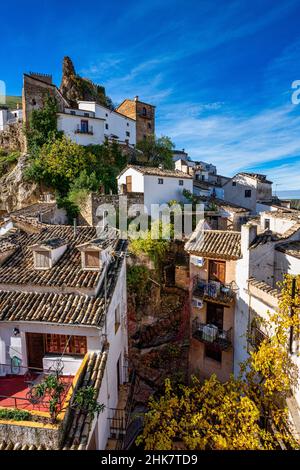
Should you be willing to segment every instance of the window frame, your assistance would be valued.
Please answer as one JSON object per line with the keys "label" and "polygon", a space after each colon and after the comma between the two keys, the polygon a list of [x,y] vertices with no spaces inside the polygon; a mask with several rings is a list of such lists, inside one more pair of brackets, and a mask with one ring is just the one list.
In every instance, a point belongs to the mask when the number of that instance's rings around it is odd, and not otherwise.
{"label": "window frame", "polygon": [[184,181],[185,180],[181,179],[179,181],[179,186],[184,186]]}
{"label": "window frame", "polygon": [[250,189],[245,189],[245,193],[244,197],[247,198],[251,198],[252,196],[252,190]]}
{"label": "window frame", "polygon": [[[100,256],[100,252],[96,250],[88,249],[83,252],[84,260],[84,267],[85,269],[96,270],[100,269],[101,265]],[[92,266],[88,264],[87,256],[91,255],[92,253],[94,256],[94,258],[96,258],[95,254],[99,255],[97,257],[98,265],[94,265]]]}
{"label": "window frame", "polygon": [[[34,253],[34,263],[35,269],[43,270],[47,270],[51,268],[52,265],[51,260],[51,253],[48,251],[44,250],[40,249],[42,250],[35,250]],[[38,263],[38,260],[40,256],[43,256],[44,260],[47,259],[48,263],[48,265],[47,266],[43,265],[43,266]]]}
{"label": "window frame", "polygon": [[158,178],[158,183],[159,185],[164,184],[164,179],[162,178]]}
{"label": "window frame", "polygon": [[[79,335],[71,335],[68,347],[69,351],[68,352],[64,351],[70,335],[65,335],[49,333],[44,333],[44,348],[45,354],[50,355],[56,355],[64,353],[65,355],[72,356],[84,356],[87,352],[87,337]],[[49,348],[49,341],[50,339],[50,344],[56,341],[58,346],[56,350],[51,350],[54,346],[51,348]],[[76,350],[76,341],[83,342],[83,351],[78,352],[78,349],[82,349],[82,345]]]}

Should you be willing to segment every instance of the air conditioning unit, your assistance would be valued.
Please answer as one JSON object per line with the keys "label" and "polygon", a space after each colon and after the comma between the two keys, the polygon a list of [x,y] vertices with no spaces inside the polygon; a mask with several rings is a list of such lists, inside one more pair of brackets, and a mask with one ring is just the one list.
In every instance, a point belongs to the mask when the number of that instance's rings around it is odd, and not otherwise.
{"label": "air conditioning unit", "polygon": [[195,308],[202,309],[204,305],[204,303],[201,299],[197,299],[193,298],[192,301],[192,306]]}
{"label": "air conditioning unit", "polygon": [[191,263],[195,265],[195,266],[202,267],[204,266],[205,261],[203,257],[199,257],[192,255],[191,258]]}

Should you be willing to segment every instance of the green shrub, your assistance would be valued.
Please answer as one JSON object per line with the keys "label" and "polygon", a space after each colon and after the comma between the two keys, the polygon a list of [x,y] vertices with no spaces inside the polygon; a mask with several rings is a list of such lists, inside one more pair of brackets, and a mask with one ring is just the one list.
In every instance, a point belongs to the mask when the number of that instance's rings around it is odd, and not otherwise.
{"label": "green shrub", "polygon": [[33,418],[29,411],[17,409],[0,409],[0,419],[4,419],[18,421],[29,421]]}

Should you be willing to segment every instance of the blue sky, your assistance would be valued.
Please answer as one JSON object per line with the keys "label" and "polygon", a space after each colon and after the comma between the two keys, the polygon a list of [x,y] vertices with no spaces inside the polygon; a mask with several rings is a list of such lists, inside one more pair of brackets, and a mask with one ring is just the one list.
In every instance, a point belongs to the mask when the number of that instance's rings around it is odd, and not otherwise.
{"label": "blue sky", "polygon": [[1,3],[0,80],[5,80],[8,94],[21,94],[23,71],[35,71],[52,73],[56,83],[60,84],[62,56],[70,55],[79,73],[105,85],[107,93],[118,104],[123,98],[138,95],[143,100],[157,105],[157,134],[169,135],[179,148],[185,148],[192,158],[208,161],[217,165],[221,174],[230,175],[242,170],[265,172],[277,185],[277,190],[300,188],[300,105],[291,104],[292,82],[300,79],[300,33],[299,28],[300,0],[204,1],[184,0],[116,1],[35,1],[28,2],[18,1]]}

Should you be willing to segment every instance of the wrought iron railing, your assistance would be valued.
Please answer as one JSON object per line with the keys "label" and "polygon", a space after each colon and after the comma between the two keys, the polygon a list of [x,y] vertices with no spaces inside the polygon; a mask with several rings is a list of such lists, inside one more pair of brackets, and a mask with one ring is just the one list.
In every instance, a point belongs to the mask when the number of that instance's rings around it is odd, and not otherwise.
{"label": "wrought iron railing", "polygon": [[200,279],[197,275],[193,280],[193,296],[203,298],[207,298],[227,304],[232,302],[235,297],[235,291],[233,288],[233,284],[225,284],[215,281],[207,281]]}
{"label": "wrought iron railing", "polygon": [[228,350],[232,345],[232,341],[231,337],[232,329],[226,330],[221,329],[215,325],[202,323],[198,319],[194,319],[192,326],[192,336],[199,341],[208,344],[213,345],[220,350]]}
{"label": "wrought iron railing", "polygon": [[[44,410],[49,408],[50,404],[50,397],[46,395],[40,396],[36,394],[35,389],[36,385],[42,382],[45,377],[53,374],[57,375],[58,371],[51,368],[47,370],[39,368],[27,367],[16,364],[10,363],[12,364],[0,364],[0,407],[34,410]],[[16,396],[13,391],[9,393],[9,389],[7,381],[11,381],[18,379],[18,394],[21,390],[24,390],[24,396]],[[60,406],[62,406],[69,389],[72,384],[66,382],[64,390],[60,398],[61,400]],[[19,387],[24,387],[20,390]]]}
{"label": "wrought iron railing", "polygon": [[84,134],[86,134],[93,135],[94,131],[93,133],[93,126],[84,127],[80,127],[79,124],[75,130],[75,133]]}

